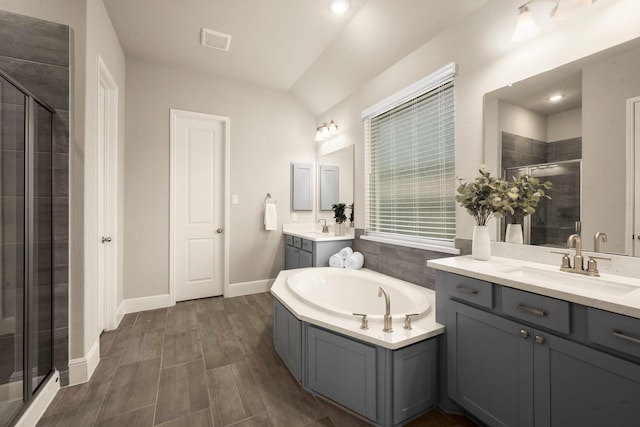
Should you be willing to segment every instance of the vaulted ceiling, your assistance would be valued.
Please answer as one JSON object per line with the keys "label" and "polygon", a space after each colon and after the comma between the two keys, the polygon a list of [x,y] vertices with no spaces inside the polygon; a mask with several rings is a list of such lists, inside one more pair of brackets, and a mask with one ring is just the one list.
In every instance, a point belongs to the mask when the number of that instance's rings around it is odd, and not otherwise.
{"label": "vaulted ceiling", "polygon": [[[315,115],[319,115],[355,91],[363,84],[455,22],[484,4],[488,0],[351,0],[351,9],[344,15],[331,14],[326,0],[105,0],[105,4],[126,56],[147,61],[198,70],[292,93]],[[200,46],[200,32],[202,27],[231,35],[230,51],[226,52]]]}

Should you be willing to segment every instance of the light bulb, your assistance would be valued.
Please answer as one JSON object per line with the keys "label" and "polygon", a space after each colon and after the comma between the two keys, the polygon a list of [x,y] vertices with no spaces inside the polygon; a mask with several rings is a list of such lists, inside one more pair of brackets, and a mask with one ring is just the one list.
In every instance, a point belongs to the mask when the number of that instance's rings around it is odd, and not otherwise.
{"label": "light bulb", "polygon": [[350,4],[348,0],[332,0],[329,5],[331,12],[337,15],[340,15],[345,13],[349,10],[350,6]]}
{"label": "light bulb", "polygon": [[337,134],[338,130],[338,128],[336,124],[332,119],[331,122],[329,124],[328,128],[330,135],[334,135]]}
{"label": "light bulb", "polygon": [[512,43],[518,43],[530,39],[539,33],[540,29],[535,22],[532,14],[527,5],[519,7],[519,13],[511,40]]}

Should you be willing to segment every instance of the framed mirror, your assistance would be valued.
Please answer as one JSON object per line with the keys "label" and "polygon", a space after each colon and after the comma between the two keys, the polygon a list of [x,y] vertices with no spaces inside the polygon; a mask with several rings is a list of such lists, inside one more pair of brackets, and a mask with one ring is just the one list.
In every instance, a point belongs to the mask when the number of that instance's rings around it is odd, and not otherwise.
{"label": "framed mirror", "polygon": [[[351,145],[344,148],[322,155],[317,158],[318,170],[318,192],[319,196],[318,205],[319,206],[316,221],[323,218],[329,223],[333,223],[333,212],[331,206],[336,203],[344,203],[348,205],[352,204],[354,199],[354,146]],[[335,174],[332,170],[336,170]]]}
{"label": "framed mirror", "polygon": [[[636,184],[634,153],[640,153],[640,67],[640,38],[486,94],[484,99],[485,161],[489,168],[509,178],[526,172],[552,182],[554,187],[549,193],[552,199],[541,202],[536,212],[524,226],[525,243],[550,246],[565,247],[568,236],[576,232],[576,221],[581,232],[584,250],[594,250],[595,232],[605,232],[608,240],[599,244],[602,252],[639,256],[640,211],[635,206],[640,200],[640,183]],[[504,225],[498,229],[498,241],[504,241]]]}

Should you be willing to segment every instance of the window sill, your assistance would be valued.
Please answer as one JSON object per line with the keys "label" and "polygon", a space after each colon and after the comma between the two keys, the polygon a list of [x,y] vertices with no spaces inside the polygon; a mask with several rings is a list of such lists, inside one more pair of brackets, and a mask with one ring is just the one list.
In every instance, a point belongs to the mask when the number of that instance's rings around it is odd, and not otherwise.
{"label": "window sill", "polygon": [[376,242],[383,243],[400,246],[420,249],[450,254],[455,255],[460,255],[460,250],[454,247],[450,247],[441,245],[424,243],[415,242],[403,240],[381,237],[377,236],[373,236],[362,234],[359,239],[366,240]]}

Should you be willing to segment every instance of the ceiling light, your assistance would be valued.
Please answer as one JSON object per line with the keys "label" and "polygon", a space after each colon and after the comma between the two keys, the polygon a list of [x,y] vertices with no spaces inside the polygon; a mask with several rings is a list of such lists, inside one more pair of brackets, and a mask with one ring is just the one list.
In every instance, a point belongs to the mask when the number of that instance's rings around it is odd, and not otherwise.
{"label": "ceiling light", "polygon": [[555,94],[557,95],[553,95],[548,98],[547,99],[552,102],[557,102],[564,98],[565,95],[563,94]]}
{"label": "ceiling light", "polygon": [[348,0],[332,0],[329,4],[330,9],[333,14],[340,15],[346,13],[349,9],[350,8],[350,4]]}
{"label": "ceiling light", "polygon": [[540,29],[535,22],[532,14],[527,4],[526,4],[519,7],[519,13],[515,27],[511,39],[511,43],[518,43],[530,39],[539,33]]}

